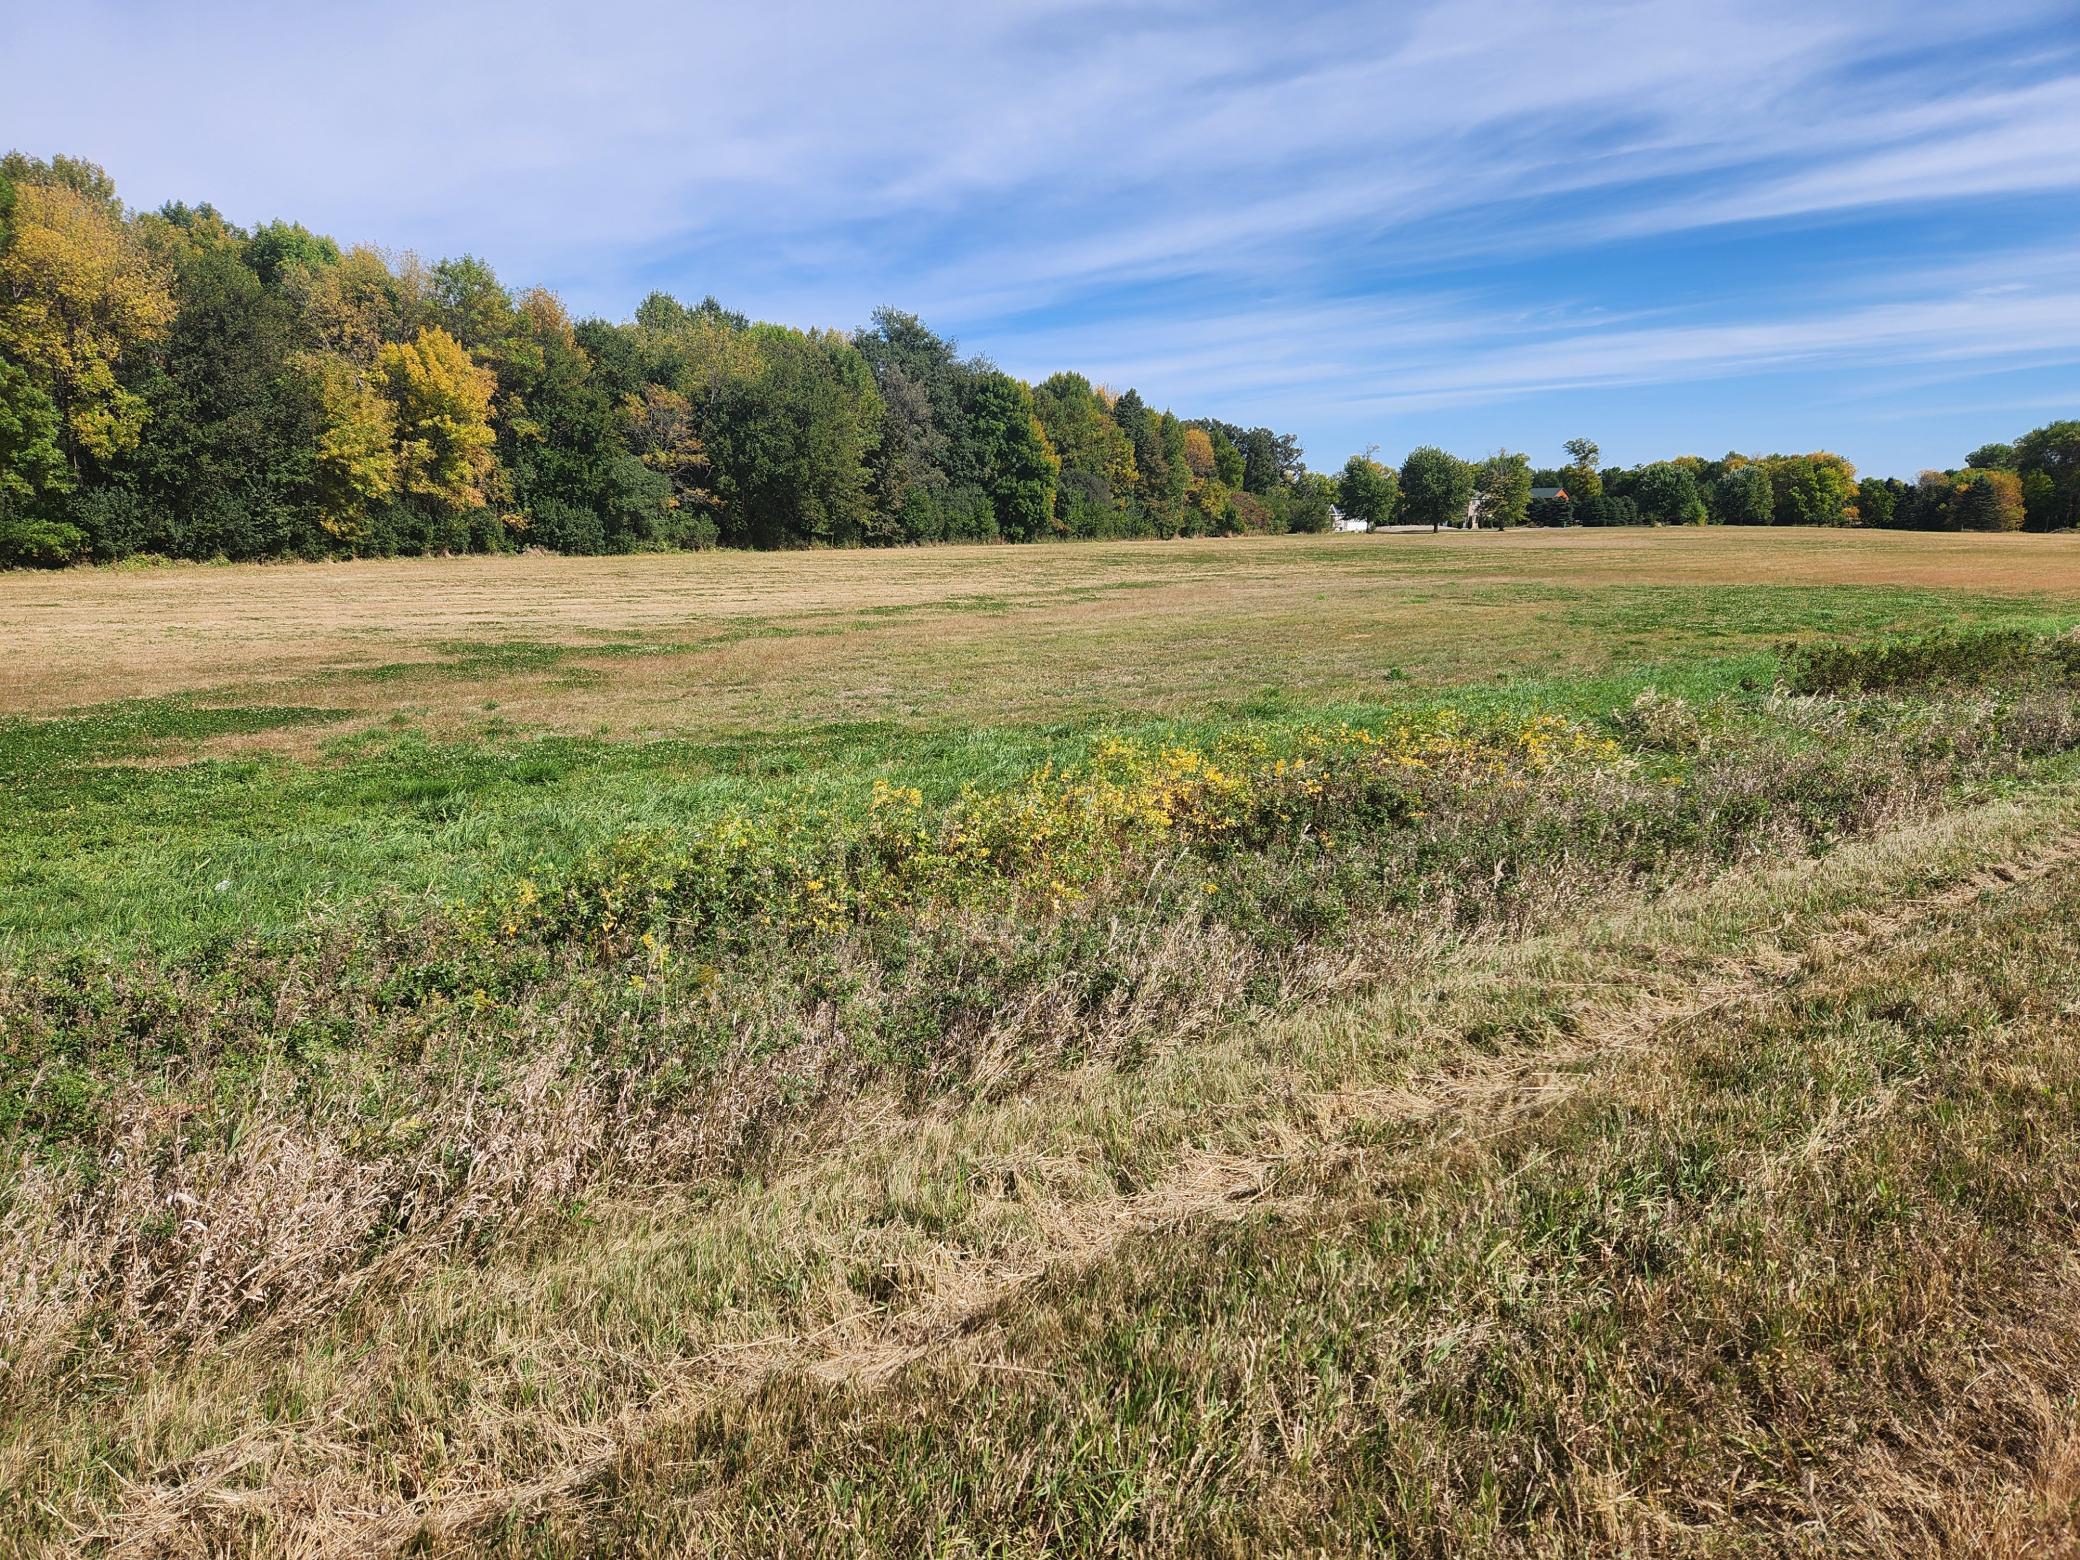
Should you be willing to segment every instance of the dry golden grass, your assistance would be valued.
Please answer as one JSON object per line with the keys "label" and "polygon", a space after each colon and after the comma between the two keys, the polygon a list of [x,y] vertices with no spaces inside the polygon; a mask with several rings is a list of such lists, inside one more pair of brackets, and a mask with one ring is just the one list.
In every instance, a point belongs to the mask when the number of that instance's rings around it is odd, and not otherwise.
{"label": "dry golden grass", "polygon": [[[401,709],[438,727],[481,720],[489,703],[503,720],[580,733],[738,732],[843,719],[978,721],[1063,718],[1110,710],[1167,713],[1268,688],[1307,698],[1378,697],[1391,679],[1422,687],[1489,675],[1581,672],[1692,645],[1681,630],[1712,630],[1721,649],[1800,629],[1804,604],[1844,590],[1870,598],[1882,624],[1887,592],[1945,591],[2063,609],[2080,602],[2080,540],[2062,537],[1716,530],[1347,537],[861,552],[572,558],[541,556],[0,574],[0,713],[39,714],[111,700],[193,693],[220,700],[317,703],[375,714]],[[1608,603],[1628,592],[1734,592],[1679,600],[1674,623],[1612,621]],[[499,656],[499,646],[568,646],[570,656]],[[1712,620],[1759,599],[1743,624]],[[250,746],[310,740],[277,734]]]}

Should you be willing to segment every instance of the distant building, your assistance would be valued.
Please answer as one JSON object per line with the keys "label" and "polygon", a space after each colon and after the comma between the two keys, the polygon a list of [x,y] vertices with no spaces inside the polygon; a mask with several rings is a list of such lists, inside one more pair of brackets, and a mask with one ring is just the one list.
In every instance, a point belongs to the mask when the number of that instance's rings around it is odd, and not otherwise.
{"label": "distant building", "polygon": [[1533,487],[1530,491],[1530,497],[1532,501],[1545,500],[1568,501],[1570,496],[1563,487]]}
{"label": "distant building", "polygon": [[1369,523],[1364,520],[1346,515],[1339,509],[1332,511],[1332,529],[1337,532],[1361,533],[1370,530]]}

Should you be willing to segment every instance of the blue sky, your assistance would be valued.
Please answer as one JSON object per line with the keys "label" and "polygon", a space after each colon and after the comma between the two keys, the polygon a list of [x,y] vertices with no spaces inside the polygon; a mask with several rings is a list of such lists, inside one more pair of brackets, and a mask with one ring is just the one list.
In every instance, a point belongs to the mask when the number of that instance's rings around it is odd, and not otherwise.
{"label": "blue sky", "polygon": [[1472,456],[1505,446],[1557,463],[1562,439],[1586,433],[1621,463],[1671,454],[1834,447],[1868,471],[1906,475],[2061,415],[2080,416],[2080,3],[1707,0],[1540,6],[1501,3],[1244,5],[1012,0],[894,6],[775,0],[750,5],[397,3],[148,5],[0,0],[10,58],[0,143],[102,161],[133,205],[208,199],[242,223],[289,216],[352,243],[488,258],[508,282],[552,285],[577,312],[623,318],[652,286],[793,323],[856,326],[881,302],[905,306],[1026,378],[1070,366],[1159,404],[1297,432],[1319,468],[1374,442],[1391,458],[1431,441]]}

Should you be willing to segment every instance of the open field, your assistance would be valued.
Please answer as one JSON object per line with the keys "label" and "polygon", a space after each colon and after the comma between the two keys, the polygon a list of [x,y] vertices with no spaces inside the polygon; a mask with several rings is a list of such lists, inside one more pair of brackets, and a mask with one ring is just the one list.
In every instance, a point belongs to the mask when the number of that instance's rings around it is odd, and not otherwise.
{"label": "open field", "polygon": [[1591,673],[1676,654],[1766,648],[1782,634],[1840,632],[2080,600],[2080,539],[1712,528],[1680,537],[1640,530],[1134,543],[1039,549],[956,548],[840,553],[738,553],[585,559],[539,557],[0,574],[0,638],[21,650],[0,667],[0,709],[41,715],[93,702],[190,694],[299,702],[468,727],[495,698],[504,717],[577,733],[706,735],[830,720],[1055,719],[1110,712],[1166,713],[1266,689],[1321,698],[1376,698],[1390,673],[1430,687],[1486,677]]}
{"label": "open field", "polygon": [[529,558],[0,576],[0,1012],[0,1532],[23,1554],[2057,1553],[2080,1543],[2080,1008],[2080,545],[2061,537],[1696,530],[589,560]]}
{"label": "open field", "polygon": [[[1116,724],[1218,727],[1241,717],[1331,707],[1358,713],[1430,699],[1463,708],[1605,713],[1648,686],[1700,698],[1771,678],[1780,640],[1914,632],[1959,622],[2059,625],[2080,609],[2080,542],[2067,538],[1718,530],[1363,538],[579,560],[538,557],[0,575],[0,640],[22,647],[0,666],[0,710],[46,724],[0,726],[0,790],[17,804],[0,827],[0,937],[281,926],[316,905],[378,889],[456,891],[646,826],[784,793],[789,805],[845,805],[882,777],[944,795],[967,783],[1003,784]],[[120,759],[124,769],[53,781],[55,766]]]}

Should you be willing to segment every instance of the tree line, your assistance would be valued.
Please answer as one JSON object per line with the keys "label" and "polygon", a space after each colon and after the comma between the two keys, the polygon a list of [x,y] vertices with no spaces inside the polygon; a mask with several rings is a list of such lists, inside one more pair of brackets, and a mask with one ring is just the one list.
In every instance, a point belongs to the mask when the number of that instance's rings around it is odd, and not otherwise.
{"label": "tree line", "polygon": [[510,288],[472,256],[432,264],[337,242],[290,222],[240,229],[207,205],[128,211],[103,170],[78,159],[0,159],[0,563],[52,564],[135,555],[246,559],[544,547],[566,552],[1190,535],[1327,529],[1334,484],[1305,471],[1294,436],[1173,414],[1066,372],[1030,386],[892,308],[852,333],[753,322],[708,298],[695,306],[653,293],[626,323],[572,319],[550,291]]}
{"label": "tree line", "polygon": [[1350,457],[1337,479],[1339,513],[1372,525],[1681,525],[1685,524],[1863,526],[1969,531],[2058,530],[2080,526],[2080,420],[2062,420],[1971,452],[1962,468],[1924,471],[1912,485],[1895,478],[1862,477],[1845,457],[1829,452],[1745,456],[1734,452],[1715,460],[1687,456],[1630,467],[1604,467],[1594,440],[1568,440],[1565,465],[1534,469],[1525,455],[1503,452],[1474,463],[1431,446],[1413,450],[1397,470],[1367,453]]}
{"label": "tree line", "polygon": [[241,229],[208,205],[129,210],[102,168],[74,158],[0,157],[0,566],[128,558],[255,559],[543,548],[571,552],[1318,532],[1341,514],[1369,524],[1874,524],[1995,530],[2080,524],[2080,422],[2054,423],[1911,485],[1865,477],[1832,453],[1676,460],[1605,469],[1592,441],[1570,441],[1566,465],[1540,470],[1515,452],[1470,462],[1425,446],[1394,466],[1357,454],[1335,476],[1309,471],[1293,435],[1172,413],[1068,371],[1028,385],[893,308],[851,333],[754,322],[708,298],[694,305],[654,292],[627,321],[573,320],[551,291],[509,288],[476,257],[437,262],[340,244],[291,221]]}

